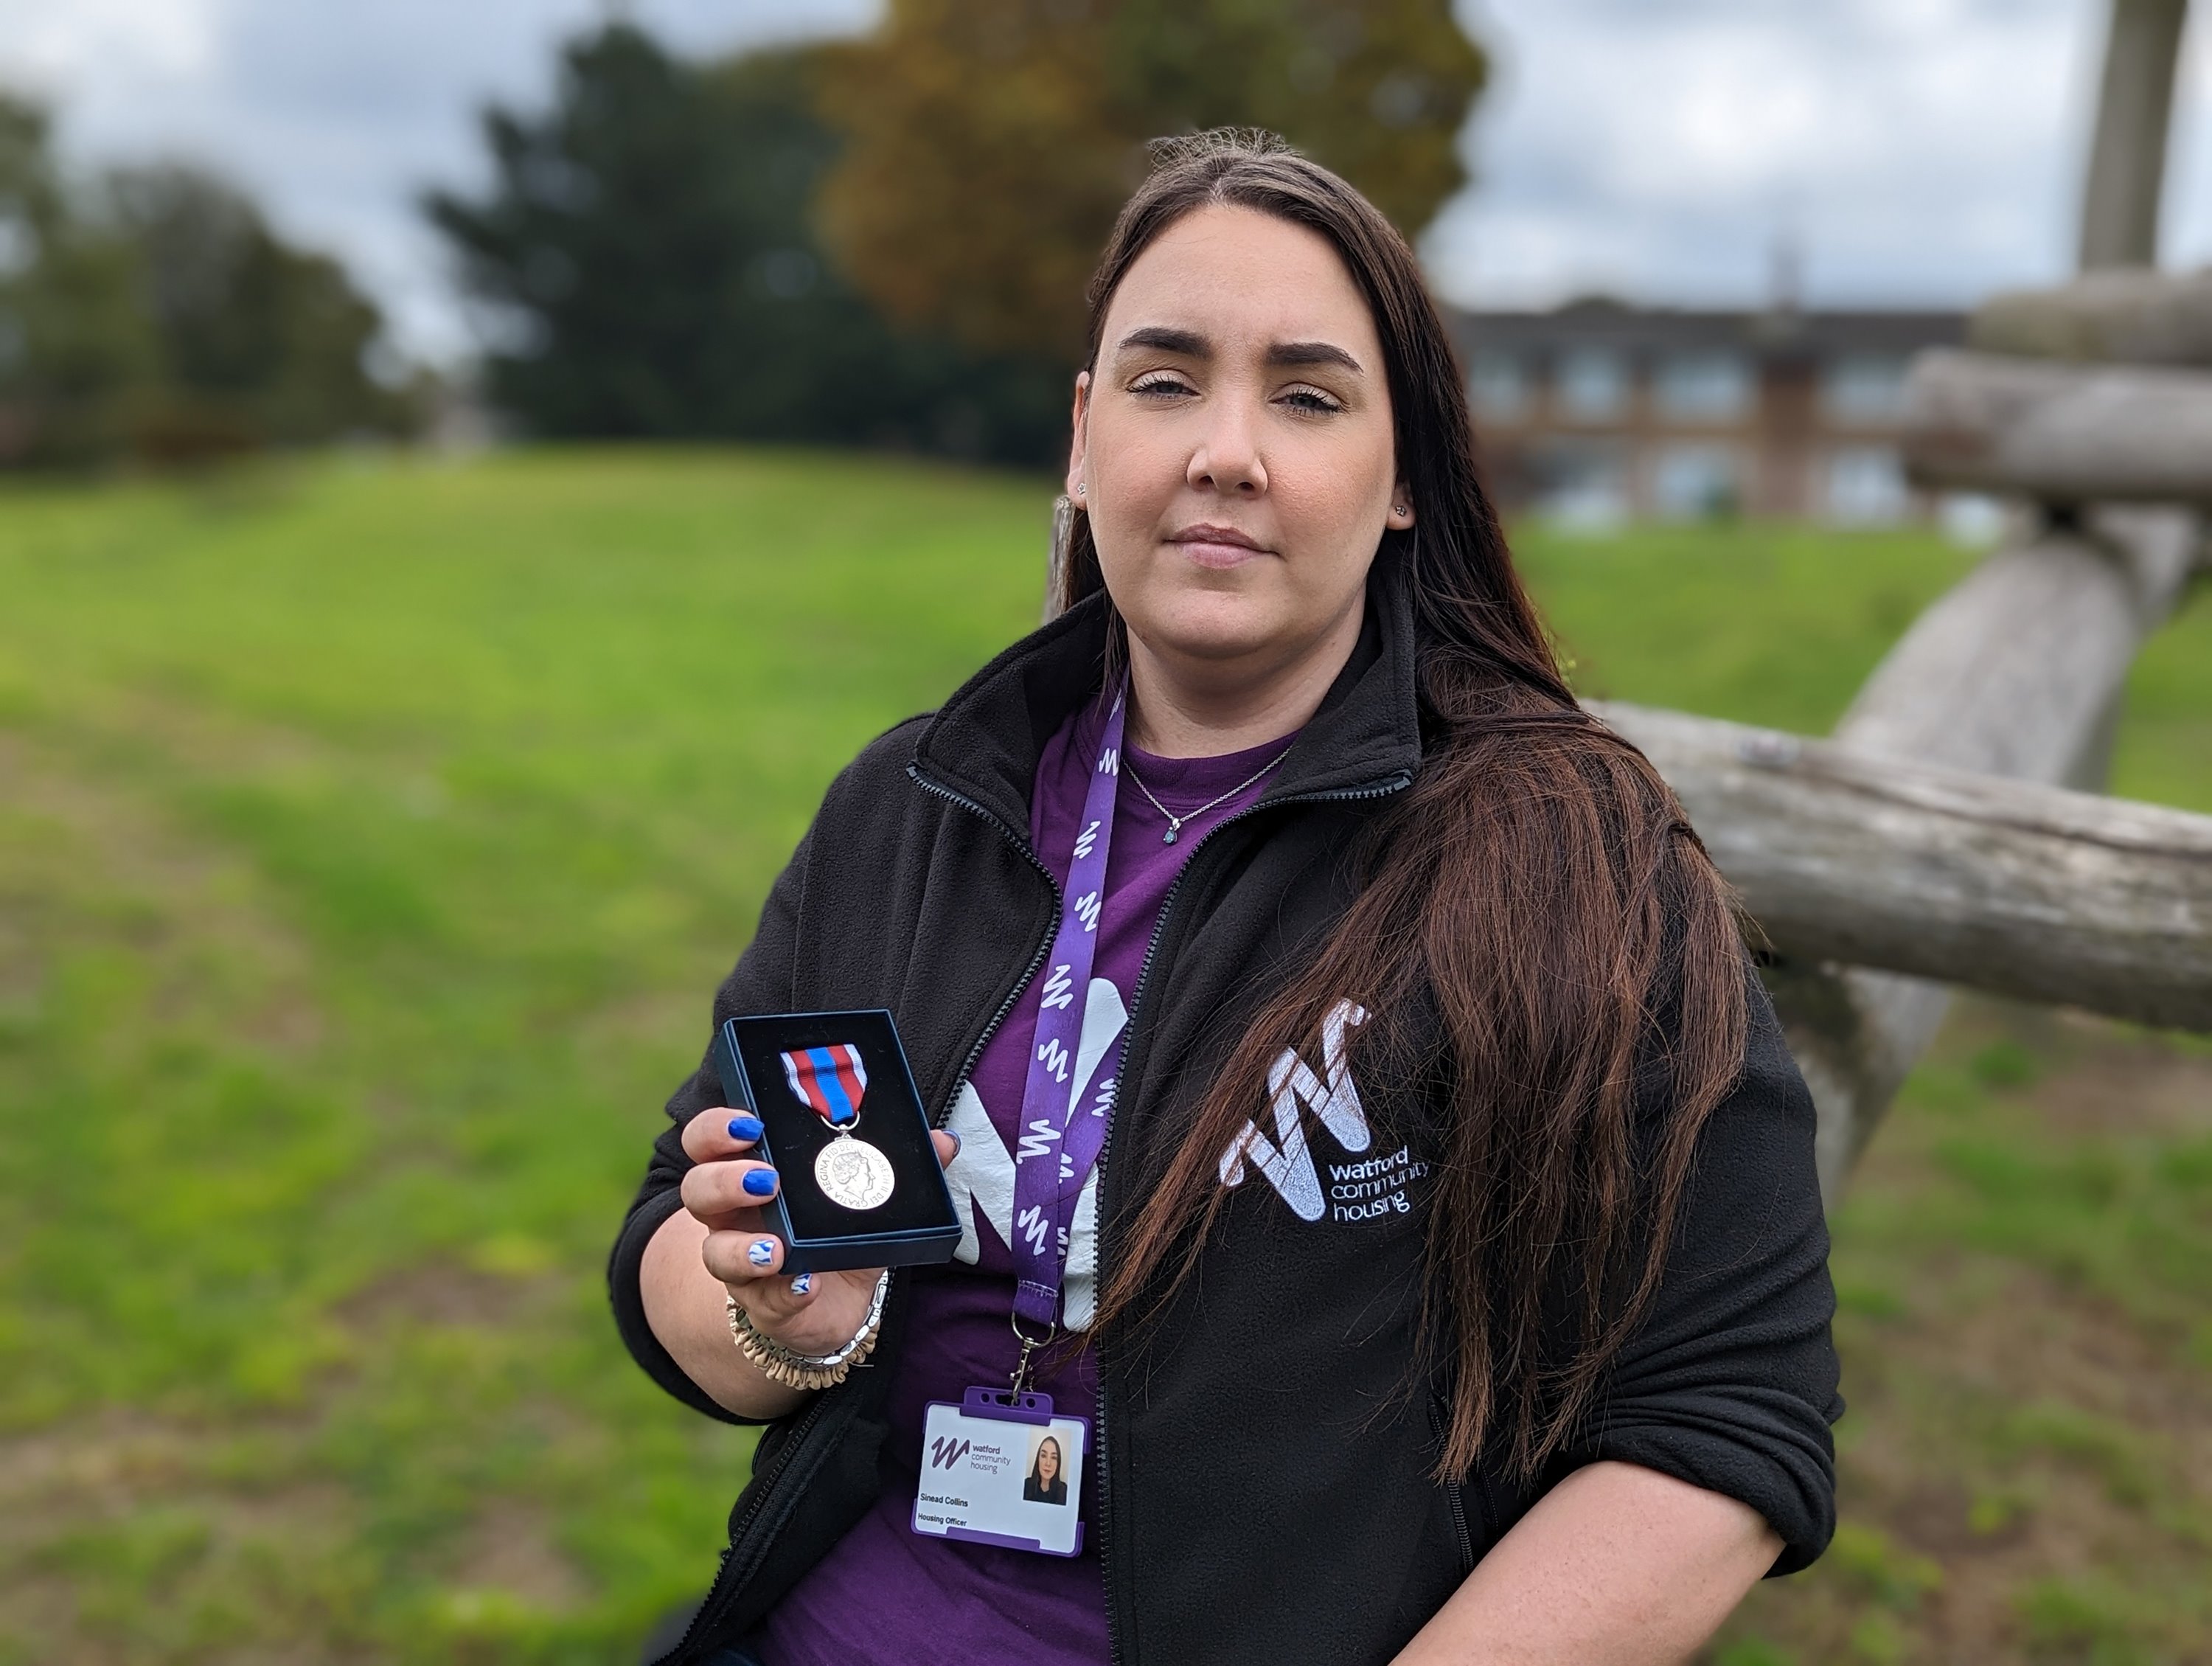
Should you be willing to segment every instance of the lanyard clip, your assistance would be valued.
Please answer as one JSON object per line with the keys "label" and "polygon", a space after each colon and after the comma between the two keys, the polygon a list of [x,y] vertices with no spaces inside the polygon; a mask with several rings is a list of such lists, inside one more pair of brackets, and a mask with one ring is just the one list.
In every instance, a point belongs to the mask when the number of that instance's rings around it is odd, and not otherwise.
{"label": "lanyard clip", "polygon": [[1032,1356],[1053,1341],[1057,1333],[1057,1322],[1048,1324],[1043,1336],[1033,1338],[1024,1331],[1019,1313],[1010,1313],[1010,1327],[1020,1345],[1021,1352],[1012,1375],[1012,1390],[1018,1395],[1029,1390]]}

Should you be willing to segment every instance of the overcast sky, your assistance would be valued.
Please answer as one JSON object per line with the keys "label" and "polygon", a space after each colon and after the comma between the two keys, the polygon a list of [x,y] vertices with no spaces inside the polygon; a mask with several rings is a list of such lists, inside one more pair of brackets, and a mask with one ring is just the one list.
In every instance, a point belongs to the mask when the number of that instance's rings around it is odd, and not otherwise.
{"label": "overcast sky", "polygon": [[[1797,242],[1813,302],[1963,302],[1996,285],[2047,280],[2065,271],[2106,0],[1466,0],[1466,20],[1496,57],[1499,76],[1464,139],[1477,184],[1432,227],[1425,249],[1440,289],[1459,301],[1541,304],[1596,289],[1650,300],[1741,304],[1764,296],[1778,237]],[[531,102],[546,94],[554,44],[608,9],[592,0],[0,0],[0,80],[43,94],[59,109],[65,151],[81,163],[180,153],[213,162],[252,186],[289,234],[338,251],[387,307],[404,349],[438,358],[467,350],[468,327],[413,203],[423,185],[482,179],[473,112],[487,98]],[[866,26],[874,0],[635,0],[628,9],[673,43],[699,50]],[[2212,262],[2212,21],[2200,15],[2190,42],[2166,202],[2168,264]]]}

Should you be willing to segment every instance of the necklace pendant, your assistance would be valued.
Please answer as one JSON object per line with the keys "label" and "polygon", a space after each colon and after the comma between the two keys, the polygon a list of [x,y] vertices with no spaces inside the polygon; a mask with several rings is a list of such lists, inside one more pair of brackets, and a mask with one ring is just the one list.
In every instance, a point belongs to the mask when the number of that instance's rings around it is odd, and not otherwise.
{"label": "necklace pendant", "polygon": [[1163,837],[1163,844],[1171,845],[1176,842],[1179,832],[1180,822],[1171,819],[1169,826]]}

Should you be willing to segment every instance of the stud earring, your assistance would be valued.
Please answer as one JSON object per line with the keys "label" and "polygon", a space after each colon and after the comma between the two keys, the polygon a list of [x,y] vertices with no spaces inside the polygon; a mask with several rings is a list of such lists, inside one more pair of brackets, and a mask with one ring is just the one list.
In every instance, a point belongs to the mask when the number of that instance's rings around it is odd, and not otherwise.
{"label": "stud earring", "polygon": [[1087,489],[1085,483],[1079,483],[1076,490],[1078,496],[1083,496],[1086,494]]}

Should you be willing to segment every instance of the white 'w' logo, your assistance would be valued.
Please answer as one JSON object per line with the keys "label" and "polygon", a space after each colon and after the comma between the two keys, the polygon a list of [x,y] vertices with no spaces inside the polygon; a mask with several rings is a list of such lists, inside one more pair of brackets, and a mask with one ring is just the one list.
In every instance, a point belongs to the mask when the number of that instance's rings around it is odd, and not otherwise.
{"label": "white 'w' logo", "polygon": [[1052,1145],[1060,1140],[1061,1134],[1047,1121],[1039,1118],[1028,1124],[1028,1131],[1020,1136],[1016,1158],[1018,1162],[1046,1155]]}
{"label": "white 'w' logo", "polygon": [[1087,824],[1079,836],[1074,847],[1073,854],[1078,860],[1088,856],[1095,846],[1096,837],[1102,824],[1095,819]]}
{"label": "white 'w' logo", "polygon": [[1017,1224],[1020,1235],[1030,1243],[1032,1255],[1041,1254],[1052,1228],[1038,1207],[1033,1205],[1022,1212]]}
{"label": "white 'w' logo", "polygon": [[1284,1049],[1269,1070],[1269,1089],[1273,1140],[1249,1121],[1220,1159],[1221,1183],[1231,1187],[1243,1183],[1248,1158],[1255,1164],[1296,1214],[1308,1221],[1321,1219],[1326,1208],[1322,1184],[1306,1138],[1300,1103],[1310,1109],[1347,1153],[1365,1151],[1372,1136],[1345,1058],[1345,1031],[1366,1021],[1368,1012],[1352,1002],[1340,1000],[1326,1016],[1322,1026],[1324,1084],[1291,1049]]}
{"label": "white 'w' logo", "polygon": [[1069,965],[1061,964],[1054,968],[1042,988],[1042,1004],[1046,1008],[1064,1008],[1072,1005],[1073,998]]}

